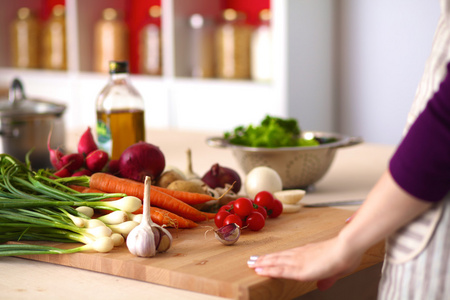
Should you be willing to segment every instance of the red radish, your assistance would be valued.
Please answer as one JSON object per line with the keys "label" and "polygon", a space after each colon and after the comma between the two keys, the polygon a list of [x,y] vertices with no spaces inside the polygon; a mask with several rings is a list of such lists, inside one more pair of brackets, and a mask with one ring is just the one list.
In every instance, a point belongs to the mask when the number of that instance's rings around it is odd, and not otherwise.
{"label": "red radish", "polygon": [[68,169],[64,167],[58,170],[58,171],[54,173],[55,176],[62,177],[69,177],[73,174]]}
{"label": "red radish", "polygon": [[58,149],[60,148],[55,149],[51,149],[50,144],[51,137],[52,133],[52,128],[51,130],[48,137],[47,145],[50,156],[50,161],[53,167],[57,170],[61,169],[63,167],[63,163],[61,162],[61,158],[65,155]]}
{"label": "red radish", "polygon": [[210,187],[214,189],[219,187],[224,188],[226,184],[230,184],[230,185],[234,183],[232,190],[236,193],[238,193],[241,187],[241,181],[240,177],[237,172],[229,168],[221,166],[217,163],[212,166],[210,170],[206,172],[202,178],[202,181],[206,183]]}
{"label": "red radish", "polygon": [[72,174],[72,177],[79,176],[85,176],[83,175],[91,176],[93,174],[92,171],[91,171],[87,169],[84,169],[80,170]]}
{"label": "red radish", "polygon": [[120,174],[119,167],[119,160],[110,160],[108,164],[108,165],[107,169],[108,173],[115,175]]}
{"label": "red radish", "polygon": [[98,149],[97,144],[96,144],[92,134],[91,129],[92,128],[88,127],[81,137],[78,144],[78,153],[79,153],[85,156],[89,155],[92,152]]}
{"label": "red radish", "polygon": [[73,154],[68,154],[63,156],[61,159],[62,165],[70,171],[73,171],[77,170],[83,166],[84,162],[84,157],[82,154],[76,153],[71,153]]}
{"label": "red radish", "polygon": [[95,173],[96,172],[100,172],[106,165],[109,159],[109,158],[108,154],[104,151],[99,149],[93,151],[86,157],[85,161],[87,169]]}
{"label": "red radish", "polygon": [[121,155],[119,159],[119,168],[121,176],[130,179],[141,182],[144,182],[145,177],[149,175],[152,179],[156,179],[163,171],[165,167],[165,157],[161,150],[156,146],[152,144],[141,141],[128,147]]}

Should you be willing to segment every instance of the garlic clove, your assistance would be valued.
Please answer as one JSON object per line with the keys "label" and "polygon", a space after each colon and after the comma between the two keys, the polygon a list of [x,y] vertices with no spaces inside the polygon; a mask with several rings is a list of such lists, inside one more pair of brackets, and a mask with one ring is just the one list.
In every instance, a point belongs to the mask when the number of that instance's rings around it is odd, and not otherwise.
{"label": "garlic clove", "polygon": [[172,242],[172,236],[169,231],[162,227],[158,225],[156,225],[160,233],[160,241],[158,246],[157,249],[158,252],[164,252],[168,250],[171,246]]}
{"label": "garlic clove", "polygon": [[241,230],[239,226],[235,223],[230,223],[214,231],[215,235],[216,238],[221,242],[226,245],[231,245],[235,243],[239,239],[241,232]]}

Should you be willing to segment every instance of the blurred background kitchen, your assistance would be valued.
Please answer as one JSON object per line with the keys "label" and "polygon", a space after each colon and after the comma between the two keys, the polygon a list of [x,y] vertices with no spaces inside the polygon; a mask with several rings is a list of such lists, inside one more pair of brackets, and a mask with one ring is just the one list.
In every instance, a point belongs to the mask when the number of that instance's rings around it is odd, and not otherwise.
{"label": "blurred background kitchen", "polygon": [[14,77],[20,78],[28,95],[68,104],[64,115],[66,131],[81,130],[96,124],[95,105],[98,94],[108,80],[107,63],[110,59],[130,61],[131,81],[145,99],[146,126],[150,129],[170,129],[213,131],[231,130],[234,126],[260,122],[266,114],[297,118],[302,129],[336,132],[364,137],[367,142],[396,144],[401,137],[403,127],[428,55],[439,14],[438,1],[421,0],[125,0],[17,0],[0,2],[0,88],[5,95]]}

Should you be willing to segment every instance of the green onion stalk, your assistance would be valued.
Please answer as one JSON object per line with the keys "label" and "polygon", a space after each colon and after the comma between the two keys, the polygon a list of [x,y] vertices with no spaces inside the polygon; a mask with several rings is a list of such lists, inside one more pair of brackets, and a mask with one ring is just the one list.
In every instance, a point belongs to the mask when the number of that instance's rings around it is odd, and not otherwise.
{"label": "green onion stalk", "polygon": [[[68,186],[73,185],[89,186],[89,176],[84,176],[60,178],[44,168],[33,172],[28,153],[25,164],[8,154],[0,154],[0,256],[6,256],[40,254],[59,254],[89,251],[108,252],[114,247],[124,242],[124,237],[127,233],[114,229],[121,223],[108,224],[112,218],[104,217],[103,221],[91,218],[94,209],[102,209],[116,212],[114,216],[121,215],[126,216],[140,208],[142,204],[140,199],[123,194],[83,193],[73,190]],[[81,243],[85,245],[69,248],[61,248],[38,244],[22,244],[26,241],[42,241],[62,243]],[[110,198],[120,198],[119,200],[105,201]],[[137,227],[138,223],[124,219],[123,222],[134,222]]]}

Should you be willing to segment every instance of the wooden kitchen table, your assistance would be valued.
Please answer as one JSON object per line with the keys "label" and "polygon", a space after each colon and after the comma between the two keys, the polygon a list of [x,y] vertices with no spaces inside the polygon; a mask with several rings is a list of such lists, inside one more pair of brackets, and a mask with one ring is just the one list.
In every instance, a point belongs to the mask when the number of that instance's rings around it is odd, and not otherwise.
{"label": "wooden kitchen table", "polygon": [[[20,258],[4,257],[0,259],[0,299],[91,299],[99,297],[106,299],[196,299],[203,300],[224,298],[177,288],[90,271],[48,263]],[[363,199],[386,167],[394,147],[364,143],[359,145],[339,149],[329,171],[302,200],[305,204],[314,203]],[[159,146],[165,155],[167,165],[172,165],[184,170],[186,165],[186,149],[191,148],[194,171],[201,175],[215,163],[235,169],[245,178],[230,151],[226,149],[209,148],[205,143],[205,139],[215,133],[177,131],[173,130],[149,130],[147,141]],[[311,291],[311,284],[298,299],[375,299],[377,283],[379,279],[382,256],[382,243],[372,249],[371,261],[366,261],[358,271],[338,281],[333,288],[325,292]],[[83,131],[71,133],[67,144],[69,149],[76,149],[76,141]],[[339,206],[337,210],[327,209],[329,213],[344,214],[341,209],[356,210],[358,206]],[[265,290],[261,285],[261,293]],[[257,295],[258,290],[252,292]]]}

